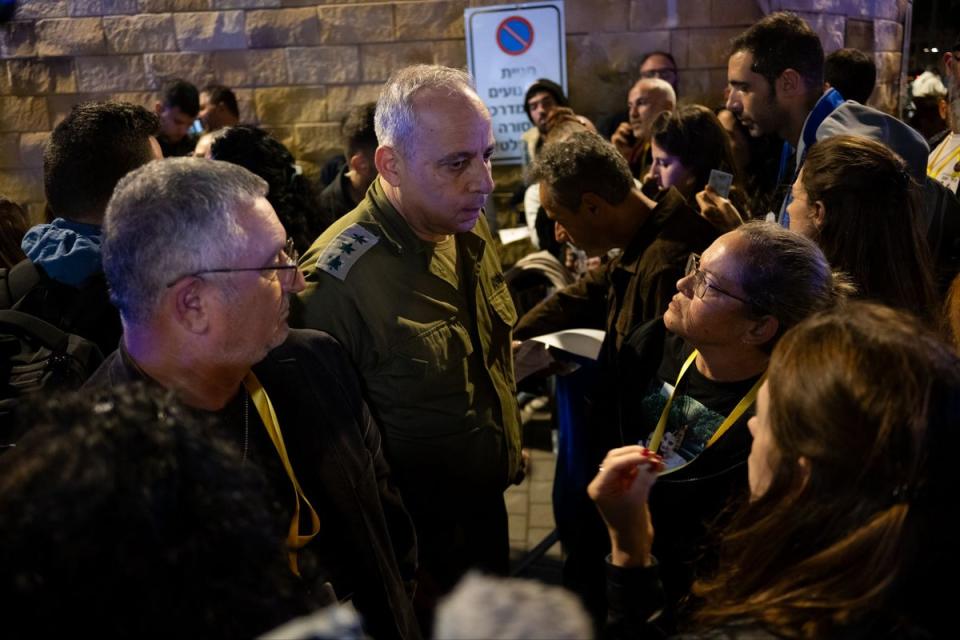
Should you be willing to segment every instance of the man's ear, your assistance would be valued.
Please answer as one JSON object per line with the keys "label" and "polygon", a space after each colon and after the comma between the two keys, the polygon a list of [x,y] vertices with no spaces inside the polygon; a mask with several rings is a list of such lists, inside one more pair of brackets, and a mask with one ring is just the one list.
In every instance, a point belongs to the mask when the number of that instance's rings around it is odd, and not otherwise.
{"label": "man's ear", "polygon": [[160,116],[164,110],[164,106],[162,102],[157,101],[154,108],[156,115]]}
{"label": "man's ear", "polygon": [[779,329],[779,320],[775,317],[768,314],[754,321],[751,327],[747,332],[743,339],[747,344],[758,346],[768,343],[776,334]]}
{"label": "man's ear", "polygon": [[350,170],[351,171],[359,175],[369,175],[374,169],[370,165],[369,155],[362,151],[358,151],[349,157],[347,162]]}
{"label": "man's ear", "polygon": [[777,95],[790,98],[806,94],[806,87],[802,76],[795,69],[787,68],[780,75],[776,80]]}
{"label": "man's ear", "polygon": [[201,279],[191,276],[183,278],[171,287],[169,303],[173,310],[167,309],[168,313],[172,311],[176,324],[188,332],[196,334],[205,333],[209,327],[210,320],[206,297],[210,294],[210,290]]}
{"label": "man's ear", "polygon": [[388,146],[379,146],[375,152],[374,157],[374,163],[380,175],[393,187],[399,187],[400,178],[400,174],[404,159],[401,155],[395,148]]}

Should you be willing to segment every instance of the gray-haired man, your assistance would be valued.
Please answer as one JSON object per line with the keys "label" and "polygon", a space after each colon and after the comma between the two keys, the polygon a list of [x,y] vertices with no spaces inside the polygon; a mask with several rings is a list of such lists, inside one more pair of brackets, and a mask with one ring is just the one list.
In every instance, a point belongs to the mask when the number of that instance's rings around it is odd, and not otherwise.
{"label": "gray-haired man", "polygon": [[508,533],[503,491],[517,476],[520,465],[520,434],[510,342],[511,327],[517,319],[481,207],[493,188],[489,161],[495,147],[490,116],[465,73],[444,67],[420,65],[400,70],[386,83],[377,104],[375,125],[379,146],[374,156],[379,175],[358,207],[327,230],[302,259],[307,285],[300,297],[302,323],[329,332],[343,344],[359,370],[371,408],[383,430],[387,456],[417,529],[423,578],[418,588],[419,603],[429,610],[432,597],[449,589],[469,565],[505,573],[508,562]]}
{"label": "gray-haired man", "polygon": [[124,332],[120,347],[91,378],[89,386],[111,386],[132,380],[148,380],[175,392],[186,405],[215,415],[224,433],[235,440],[245,459],[262,469],[281,517],[277,521],[277,542],[286,539],[291,571],[302,577],[305,591],[316,597],[329,594],[328,583],[340,599],[351,597],[373,637],[419,638],[409,599],[415,562],[415,543],[411,522],[390,482],[378,431],[361,397],[359,384],[342,349],[326,334],[288,329],[289,296],[304,287],[287,235],[266,198],[267,183],[241,167],[229,163],[197,159],[172,159],[153,163],[131,173],[119,183],[108,206],[105,222],[103,261],[113,300],[120,311]]}

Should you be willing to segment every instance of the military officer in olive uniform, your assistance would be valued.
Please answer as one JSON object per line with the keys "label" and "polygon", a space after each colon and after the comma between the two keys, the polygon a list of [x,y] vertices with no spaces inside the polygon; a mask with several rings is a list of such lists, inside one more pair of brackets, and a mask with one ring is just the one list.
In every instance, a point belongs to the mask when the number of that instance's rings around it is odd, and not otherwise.
{"label": "military officer in olive uniform", "polygon": [[495,147],[490,116],[464,72],[438,66],[419,65],[400,70],[386,83],[377,103],[375,123],[379,145],[374,158],[379,174],[359,206],[323,233],[301,260],[307,284],[294,311],[295,322],[331,333],[345,346],[362,378],[368,402],[383,432],[387,458],[417,531],[421,565],[418,595],[421,613],[430,609],[434,598],[449,590],[469,566],[504,574],[508,568],[509,544],[503,490],[517,478],[520,467],[520,425],[510,344],[516,315],[481,207],[493,188],[490,159]]}

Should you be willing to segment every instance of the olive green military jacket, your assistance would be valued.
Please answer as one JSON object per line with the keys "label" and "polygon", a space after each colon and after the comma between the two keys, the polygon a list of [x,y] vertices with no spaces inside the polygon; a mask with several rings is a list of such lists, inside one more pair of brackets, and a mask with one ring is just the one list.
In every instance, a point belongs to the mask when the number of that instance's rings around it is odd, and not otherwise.
{"label": "olive green military jacket", "polygon": [[376,179],[363,202],[323,233],[299,262],[308,285],[292,306],[293,323],[332,333],[347,349],[363,381],[365,395],[384,436],[386,452],[398,486],[429,483],[462,483],[464,489],[504,489],[519,470],[520,431],[511,348],[511,330],[517,316],[483,215],[472,231],[455,235],[461,287],[451,284],[434,252],[434,245],[418,238],[388,200]]}

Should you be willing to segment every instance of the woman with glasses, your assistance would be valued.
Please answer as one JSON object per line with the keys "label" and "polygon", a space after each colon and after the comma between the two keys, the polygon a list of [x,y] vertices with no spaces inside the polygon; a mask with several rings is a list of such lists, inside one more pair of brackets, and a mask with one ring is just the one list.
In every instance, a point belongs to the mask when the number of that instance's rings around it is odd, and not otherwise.
{"label": "woman with glasses", "polygon": [[[746,470],[750,482],[739,489],[745,500],[719,538],[719,562],[692,586],[697,608],[685,619],[697,629],[689,637],[732,638],[820,638],[937,637],[954,626],[953,591],[932,576],[955,577],[957,568],[953,514],[946,506],[955,500],[956,419],[960,410],[960,359],[912,316],[876,304],[857,302],[812,317],[788,332],[774,350],[749,428],[753,439]],[[609,566],[612,637],[659,637],[650,620],[660,603],[656,578],[657,544],[666,534],[652,499],[671,478],[656,455],[640,446],[611,450],[588,491],[606,520],[613,547]]]}
{"label": "woman with glasses", "polygon": [[773,348],[782,333],[813,313],[830,307],[848,292],[842,278],[834,275],[821,250],[811,241],[772,223],[750,222],[720,237],[699,256],[691,256],[686,275],[677,282],[677,291],[664,316],[636,328],[622,349],[619,362],[619,441],[611,446],[642,445],[664,458],[667,468],[650,495],[649,506],[658,531],[654,549],[670,606],[665,621],[669,624],[673,606],[688,592],[708,524],[717,517],[730,497],[742,493],[747,485],[746,463],[751,441],[747,424]]}

